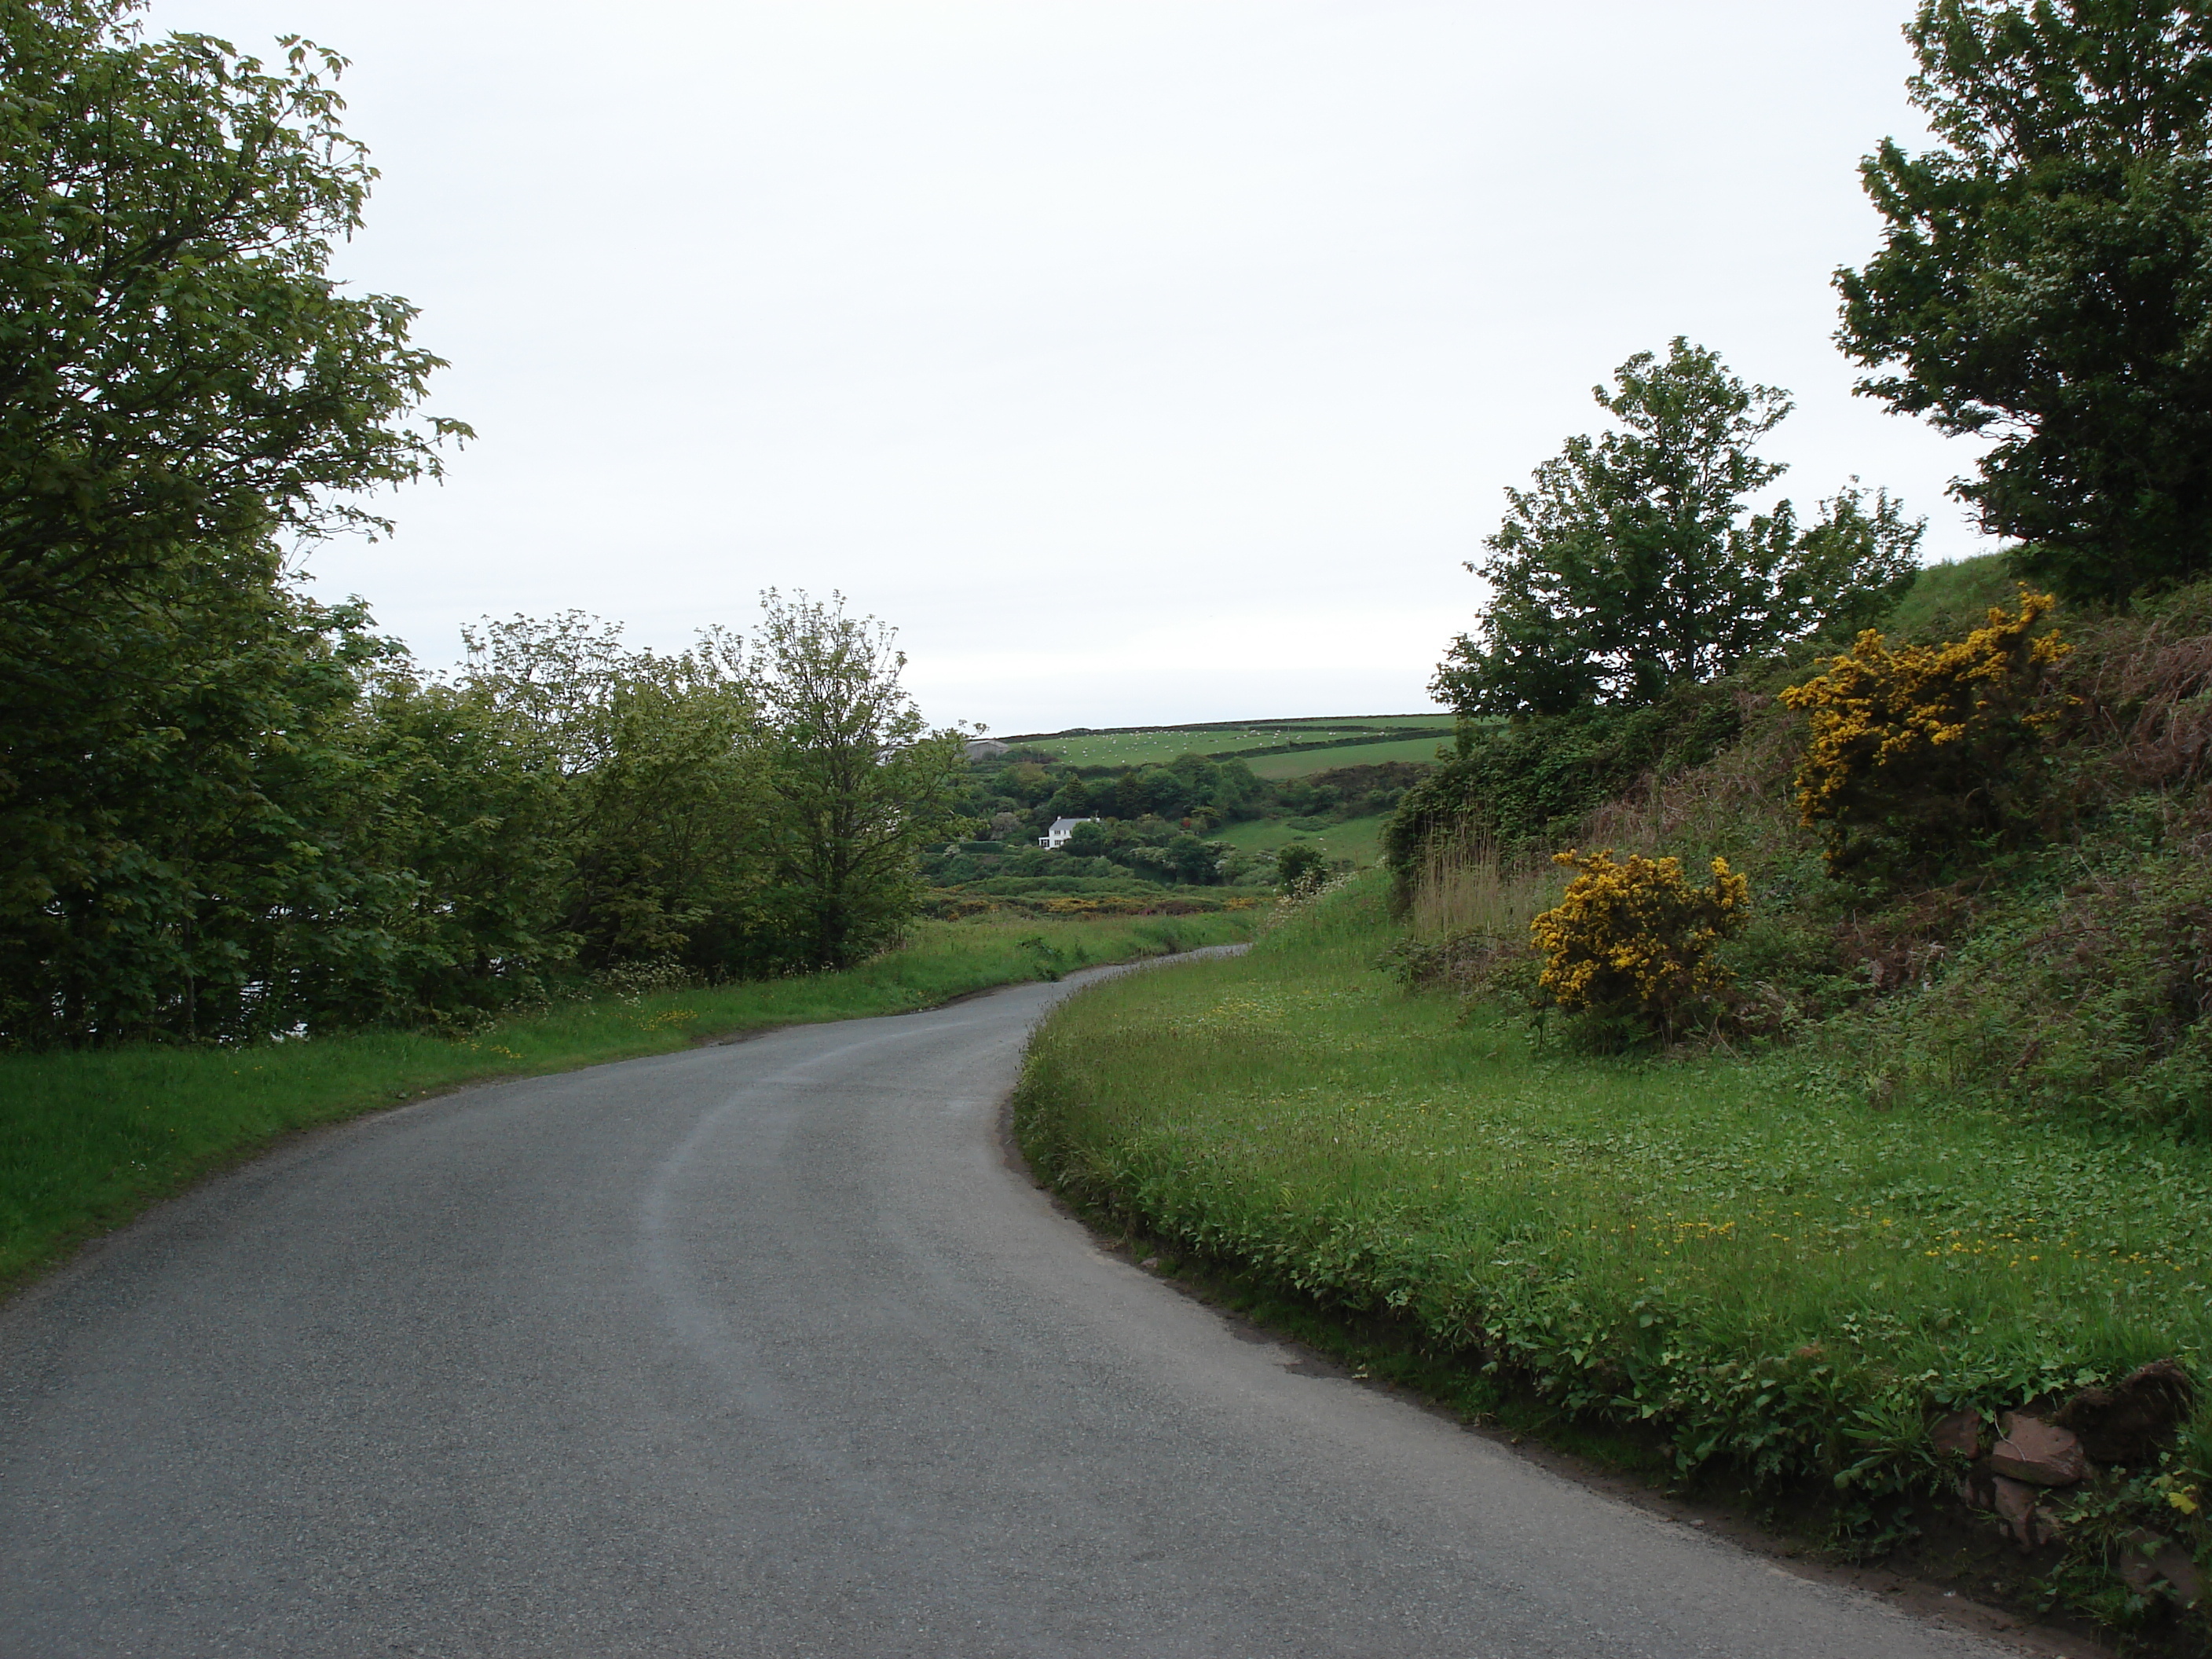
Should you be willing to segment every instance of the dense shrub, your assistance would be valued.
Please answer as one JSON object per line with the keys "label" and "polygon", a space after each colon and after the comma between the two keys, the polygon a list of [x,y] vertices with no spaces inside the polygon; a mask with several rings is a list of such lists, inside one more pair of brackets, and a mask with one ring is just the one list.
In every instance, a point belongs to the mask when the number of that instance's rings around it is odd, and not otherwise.
{"label": "dense shrub", "polygon": [[1277,851],[1276,866],[1279,885],[1285,893],[1296,893],[1316,888],[1326,877],[1328,860],[1320,847],[1309,842],[1293,842]]}
{"label": "dense shrub", "polygon": [[1571,836],[1582,819],[1647,773],[1672,771],[1706,760],[1727,746],[1742,730],[1742,714],[1735,686],[1723,683],[1682,687],[1652,707],[1625,710],[1601,709],[1485,726],[1462,725],[1458,757],[1407,791],[1385,833],[1385,857],[1398,882],[1401,902],[1437,844],[1474,839],[1489,842],[1510,857],[1540,846],[1546,852]]}
{"label": "dense shrub", "polygon": [[1558,906],[1536,916],[1531,930],[1532,942],[1547,960],[1537,983],[1557,1006],[1608,1022],[1638,1024],[1668,1038],[1697,1020],[1727,982],[1727,975],[1711,958],[1715,944],[1741,930],[1747,908],[1747,883],[1719,857],[1711,860],[1710,883],[1694,886],[1685,876],[1678,859],[1633,856],[1617,861],[1608,849],[1583,854],[1570,850],[1555,860],[1578,872]]}
{"label": "dense shrub", "polygon": [[1802,822],[1823,831],[1831,869],[1867,867],[1891,876],[1923,869],[1966,844],[2002,839],[2018,830],[2030,805],[2029,762],[2060,710],[2046,692],[2049,668],[2070,649],[2055,632],[2037,630],[2057,601],[2022,587],[2016,609],[1990,608],[1984,625],[1961,640],[1933,646],[1892,645],[1876,629],[1862,632],[1850,652],[1829,659],[1826,672],[1779,694],[1784,705],[1807,714],[1811,736],[1796,776]]}

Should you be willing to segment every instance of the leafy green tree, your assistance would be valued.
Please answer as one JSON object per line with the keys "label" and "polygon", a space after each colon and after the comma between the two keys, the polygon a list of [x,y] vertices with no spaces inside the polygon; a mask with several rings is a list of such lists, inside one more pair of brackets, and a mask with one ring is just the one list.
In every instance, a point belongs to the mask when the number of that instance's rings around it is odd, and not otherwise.
{"label": "leafy green tree", "polygon": [[1786,470],[1753,450],[1790,410],[1785,392],[1735,378],[1714,353],[1676,337],[1663,362],[1650,352],[1632,356],[1594,397],[1619,425],[1599,436],[1574,436],[1524,489],[1508,489],[1509,514],[1477,569],[1493,590],[1475,635],[1456,640],[1431,687],[1464,716],[1557,713],[1594,703],[1646,707],[1676,685],[1711,679],[1752,655],[1819,632],[1856,624],[1877,616],[1911,579],[1921,530],[1881,491],[1870,502],[1855,483],[1823,504],[1814,524],[1802,528],[1789,501],[1757,514],[1748,503]]}
{"label": "leafy green tree", "polygon": [[1276,870],[1279,890],[1287,894],[1295,894],[1315,887],[1326,878],[1328,866],[1327,855],[1318,845],[1310,842],[1292,841],[1276,853]]}
{"label": "leafy green tree", "polygon": [[1219,843],[1201,841],[1197,836],[1186,833],[1174,836],[1165,847],[1171,869],[1182,882],[1193,884],[1209,884],[1216,878],[1218,864],[1226,849]]}
{"label": "leafy green tree", "polygon": [[2019,538],[2018,568],[2068,597],[2116,599],[2212,568],[2212,12],[2172,0],[2039,0],[2025,6],[1979,0],[1924,0],[1907,32],[1921,66],[1909,87],[1942,144],[1916,155],[1888,140],[1862,165],[1866,190],[1887,223],[1882,249],[1861,269],[1838,270],[1844,350],[1873,370],[1859,390],[1949,432],[1993,440],[1973,479],[1955,485],[1991,533]]}
{"label": "leafy green tree", "polygon": [[1072,857],[1086,858],[1103,857],[1112,849],[1113,842],[1111,832],[1104,823],[1094,820],[1079,823],[1072,830],[1064,850]]}
{"label": "leafy green tree", "polygon": [[770,835],[776,878],[769,896],[797,963],[819,969],[846,967],[888,944],[916,912],[921,896],[916,864],[921,849],[973,828],[960,811],[966,762],[963,734],[957,729],[931,730],[901,683],[906,657],[896,648],[894,632],[874,619],[848,617],[841,594],[824,603],[768,591],[750,677],[766,720]]}
{"label": "leafy green tree", "polygon": [[369,773],[384,785],[378,855],[385,866],[408,875],[403,904],[384,918],[397,968],[380,1004],[352,1010],[354,1018],[413,1024],[467,1018],[542,996],[574,967],[578,940],[567,928],[572,860],[559,772],[541,763],[541,752],[507,708],[482,684],[426,678],[404,658],[378,662],[365,677],[351,739]]}
{"label": "leafy green tree", "polygon": [[40,643],[21,623],[128,599],[162,570],[279,531],[311,534],[348,524],[378,524],[356,492],[438,472],[438,441],[467,432],[455,421],[408,422],[440,360],[408,342],[415,308],[392,295],[347,295],[327,273],[333,242],[357,229],[374,169],[339,125],[339,58],[295,40],[276,70],[202,34],[144,40],[136,19],[143,0],[6,0],[0,13],[0,240],[9,252],[0,302],[0,598],[15,618],[18,653]]}
{"label": "leafy green tree", "polygon": [[399,965],[384,921],[413,897],[412,878],[377,858],[386,787],[349,739],[359,673],[392,647],[372,635],[360,607],[323,607],[288,595],[271,582],[271,559],[252,548],[205,564],[193,583],[177,579],[172,603],[49,630],[70,654],[40,677],[46,700],[17,708],[9,726],[4,799],[0,799],[0,1042],[34,1044],[163,1035],[190,1038],[247,1035],[385,1006]]}
{"label": "leafy green tree", "polygon": [[391,296],[344,295],[327,275],[332,242],[356,228],[373,171],[338,125],[337,59],[297,41],[274,70],[204,36],[143,39],[136,0],[0,0],[0,1042],[84,1041],[131,1035],[229,1036],[404,1004],[420,957],[392,925],[419,896],[419,883],[386,859],[391,792],[362,761],[355,721],[362,677],[393,653],[358,606],[320,607],[289,590],[278,544],[349,525],[377,526],[358,492],[437,471],[439,441],[466,428],[410,420],[439,361],[408,343],[413,309]]}
{"label": "leafy green tree", "polygon": [[770,878],[763,829],[769,813],[767,750],[759,710],[735,637],[709,629],[692,649],[670,655],[625,647],[619,628],[572,611],[545,621],[520,617],[471,631],[465,685],[507,715],[524,768],[549,783],[556,810],[544,829],[564,860],[559,925],[585,968],[596,971],[627,963],[672,961],[705,973],[741,972],[776,954],[761,937],[763,895]]}

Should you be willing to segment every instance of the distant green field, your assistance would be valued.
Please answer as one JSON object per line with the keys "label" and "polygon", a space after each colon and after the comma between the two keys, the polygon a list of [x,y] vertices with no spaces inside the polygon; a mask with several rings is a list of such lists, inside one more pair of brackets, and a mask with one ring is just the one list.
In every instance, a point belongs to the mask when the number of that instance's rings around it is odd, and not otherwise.
{"label": "distant green field", "polygon": [[1277,779],[1306,775],[1338,768],[1396,761],[1435,763],[1440,744],[1449,745],[1449,732],[1431,736],[1397,739],[1361,745],[1253,757],[1246,762],[1254,774],[1262,778]]}
{"label": "distant green field", "polygon": [[1449,712],[1401,715],[1314,717],[1306,719],[1259,723],[1269,726],[1290,728],[1371,726],[1395,731],[1411,727],[1427,727],[1449,734],[1454,728],[1457,717]]}
{"label": "distant green field", "polygon": [[[1380,738],[1401,742],[1408,731],[1435,732],[1437,739],[1423,739],[1430,749],[1450,734],[1455,719],[1448,714],[1322,717],[1137,730],[1069,736],[1035,735],[1005,739],[1018,747],[1045,751],[1064,763],[1080,766],[1127,766],[1168,763],[1185,754],[1222,754],[1294,743],[1325,742],[1336,738],[1352,738],[1370,731]],[[1324,748],[1304,754],[1261,758],[1291,762],[1290,766],[1261,773],[1273,777],[1299,775],[1340,763],[1327,758],[1308,763],[1310,756],[1328,757],[1336,752]],[[1426,751],[1414,758],[1432,758]]]}
{"label": "distant green field", "polygon": [[1331,859],[1348,859],[1362,867],[1378,863],[1381,856],[1380,836],[1385,818],[1380,815],[1349,820],[1310,834],[1296,830],[1282,819],[1254,820],[1229,825],[1209,836],[1238,849],[1254,851],[1273,850],[1297,838],[1315,842]]}

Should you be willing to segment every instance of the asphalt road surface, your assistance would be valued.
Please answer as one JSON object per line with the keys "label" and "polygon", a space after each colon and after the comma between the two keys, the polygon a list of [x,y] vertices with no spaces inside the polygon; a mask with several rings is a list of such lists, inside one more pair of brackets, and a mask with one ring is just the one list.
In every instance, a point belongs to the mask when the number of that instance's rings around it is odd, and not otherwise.
{"label": "asphalt road surface", "polygon": [[0,1313],[0,1656],[1670,1656],[1900,1659],[2000,1651],[1584,1489],[1419,1408],[1304,1361],[1100,1250],[1006,1161],[998,1126],[1026,1030],[1067,986],[1030,985],[929,1013],[823,1026],[447,1097],[308,1139],[168,1206]]}

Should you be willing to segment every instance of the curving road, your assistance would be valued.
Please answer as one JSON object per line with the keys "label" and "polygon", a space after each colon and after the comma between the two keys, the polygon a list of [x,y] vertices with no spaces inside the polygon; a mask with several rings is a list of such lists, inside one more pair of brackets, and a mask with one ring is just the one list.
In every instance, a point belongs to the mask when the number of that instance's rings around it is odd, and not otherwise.
{"label": "curving road", "polygon": [[466,1091],[313,1137],[168,1206],[0,1314],[0,1656],[1670,1656],[1900,1659],[2000,1651],[1587,1491],[1404,1402],[1328,1374],[1101,1252],[1003,1159],[997,1126],[1027,1028],[1067,988],[1033,985],[926,1014],[788,1030],[742,1043]]}

